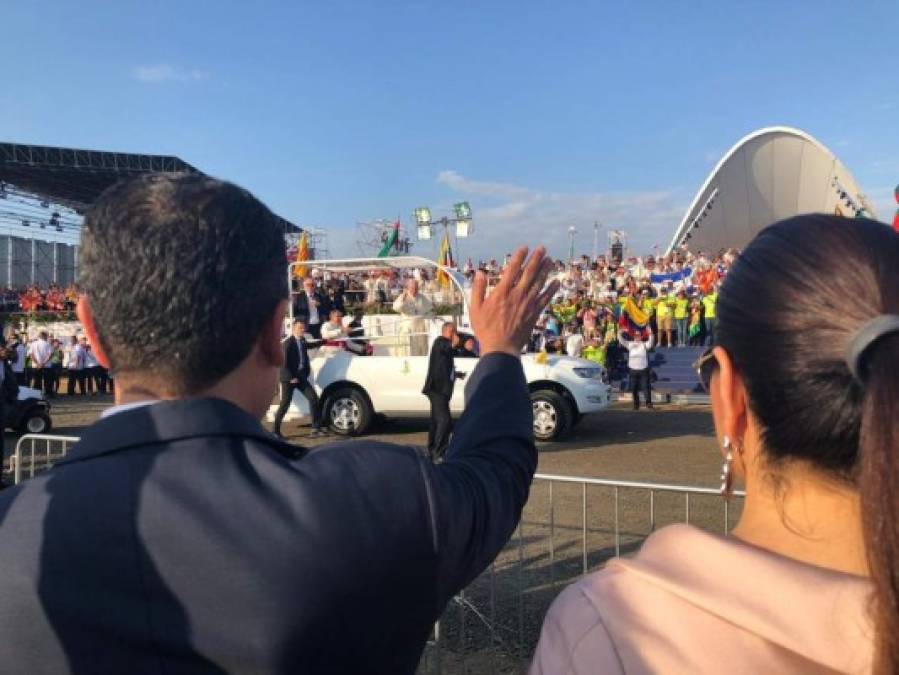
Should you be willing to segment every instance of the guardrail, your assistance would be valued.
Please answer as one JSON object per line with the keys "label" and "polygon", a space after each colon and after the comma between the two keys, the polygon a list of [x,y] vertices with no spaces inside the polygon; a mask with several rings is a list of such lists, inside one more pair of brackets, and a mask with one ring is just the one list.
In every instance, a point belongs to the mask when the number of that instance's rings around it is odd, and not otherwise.
{"label": "guardrail", "polygon": [[49,469],[56,462],[65,457],[72,445],[79,441],[80,437],[40,434],[25,434],[18,441],[13,454],[10,459],[11,465],[10,469],[14,477],[14,484],[18,484],[25,478],[33,478],[37,473]]}
{"label": "guardrail", "polygon": [[524,672],[534,649],[546,611],[561,589],[585,575],[603,567],[608,560],[635,553],[645,538],[659,527],[679,521],[727,535],[738,515],[744,493],[735,491],[733,504],[722,500],[718,489],[710,488],[537,473],[519,525],[513,537],[488,570],[452,600],[435,628],[419,667],[419,673]]}

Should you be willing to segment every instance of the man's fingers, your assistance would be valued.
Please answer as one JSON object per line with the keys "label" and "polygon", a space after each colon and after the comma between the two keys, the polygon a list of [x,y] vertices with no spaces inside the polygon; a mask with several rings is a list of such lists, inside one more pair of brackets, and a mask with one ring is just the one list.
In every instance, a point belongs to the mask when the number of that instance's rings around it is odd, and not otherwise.
{"label": "man's fingers", "polygon": [[518,284],[524,288],[522,289],[528,290],[548,262],[545,256],[546,251],[544,246],[538,246],[533,252],[530,258],[524,268]]}
{"label": "man's fingers", "polygon": [[533,301],[545,286],[547,279],[552,272],[553,264],[552,260],[548,258],[544,258],[532,277],[528,281],[529,286],[525,287],[523,280],[522,285],[525,290],[525,297],[528,302]]}
{"label": "man's fingers", "polygon": [[560,282],[557,280],[553,280],[537,297],[532,303],[535,314],[535,321],[537,316],[547,306],[558,291],[560,287]]}
{"label": "man's fingers", "polygon": [[488,281],[486,274],[482,271],[478,270],[475,275],[472,287],[470,302],[472,313],[479,313],[485,299]]}
{"label": "man's fingers", "polygon": [[523,262],[528,255],[528,246],[521,246],[512,254],[510,262],[503,272],[501,279],[494,292],[498,291],[507,294],[511,288],[517,281],[520,274]]}

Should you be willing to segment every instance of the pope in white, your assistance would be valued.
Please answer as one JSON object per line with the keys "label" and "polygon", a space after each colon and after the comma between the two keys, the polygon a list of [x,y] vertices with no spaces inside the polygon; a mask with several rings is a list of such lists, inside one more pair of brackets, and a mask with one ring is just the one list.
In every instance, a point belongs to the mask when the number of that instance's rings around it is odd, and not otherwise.
{"label": "pope in white", "polygon": [[433,310],[431,301],[419,292],[419,285],[417,280],[409,279],[406,283],[404,290],[394,302],[393,309],[402,317],[399,323],[398,332],[401,339],[396,351],[396,356],[428,356],[428,325],[426,319],[432,316]]}

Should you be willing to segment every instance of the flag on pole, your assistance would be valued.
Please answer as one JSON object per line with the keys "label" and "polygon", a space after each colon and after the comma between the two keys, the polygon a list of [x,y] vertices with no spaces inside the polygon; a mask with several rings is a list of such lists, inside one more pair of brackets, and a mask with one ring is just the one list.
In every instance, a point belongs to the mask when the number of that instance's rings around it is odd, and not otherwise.
{"label": "flag on pole", "polygon": [[391,249],[397,245],[399,237],[400,225],[400,221],[398,220],[394,223],[394,227],[379,252],[377,257],[385,257],[389,256]]}
{"label": "flag on pole", "polygon": [[[297,245],[295,263],[301,263],[309,260],[309,254],[308,237],[307,232],[304,231],[301,236]],[[293,274],[294,278],[304,278],[307,273],[307,269],[305,265],[298,264],[294,268]]]}
{"label": "flag on pole", "polygon": [[[440,248],[438,259],[438,264],[442,266],[451,268],[455,266],[452,254],[451,246],[448,232],[445,232]],[[450,285],[450,279],[448,274],[443,269],[439,269],[437,275],[437,279],[442,287],[447,287]]]}

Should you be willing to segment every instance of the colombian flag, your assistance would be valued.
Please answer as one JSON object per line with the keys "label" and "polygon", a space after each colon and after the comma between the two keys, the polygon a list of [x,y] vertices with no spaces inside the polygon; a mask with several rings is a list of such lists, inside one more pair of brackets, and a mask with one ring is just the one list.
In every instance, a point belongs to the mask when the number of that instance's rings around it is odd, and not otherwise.
{"label": "colombian flag", "polygon": [[632,297],[627,297],[622,307],[619,319],[619,328],[631,332],[641,332],[646,328],[649,321],[649,317],[635,302]]}

